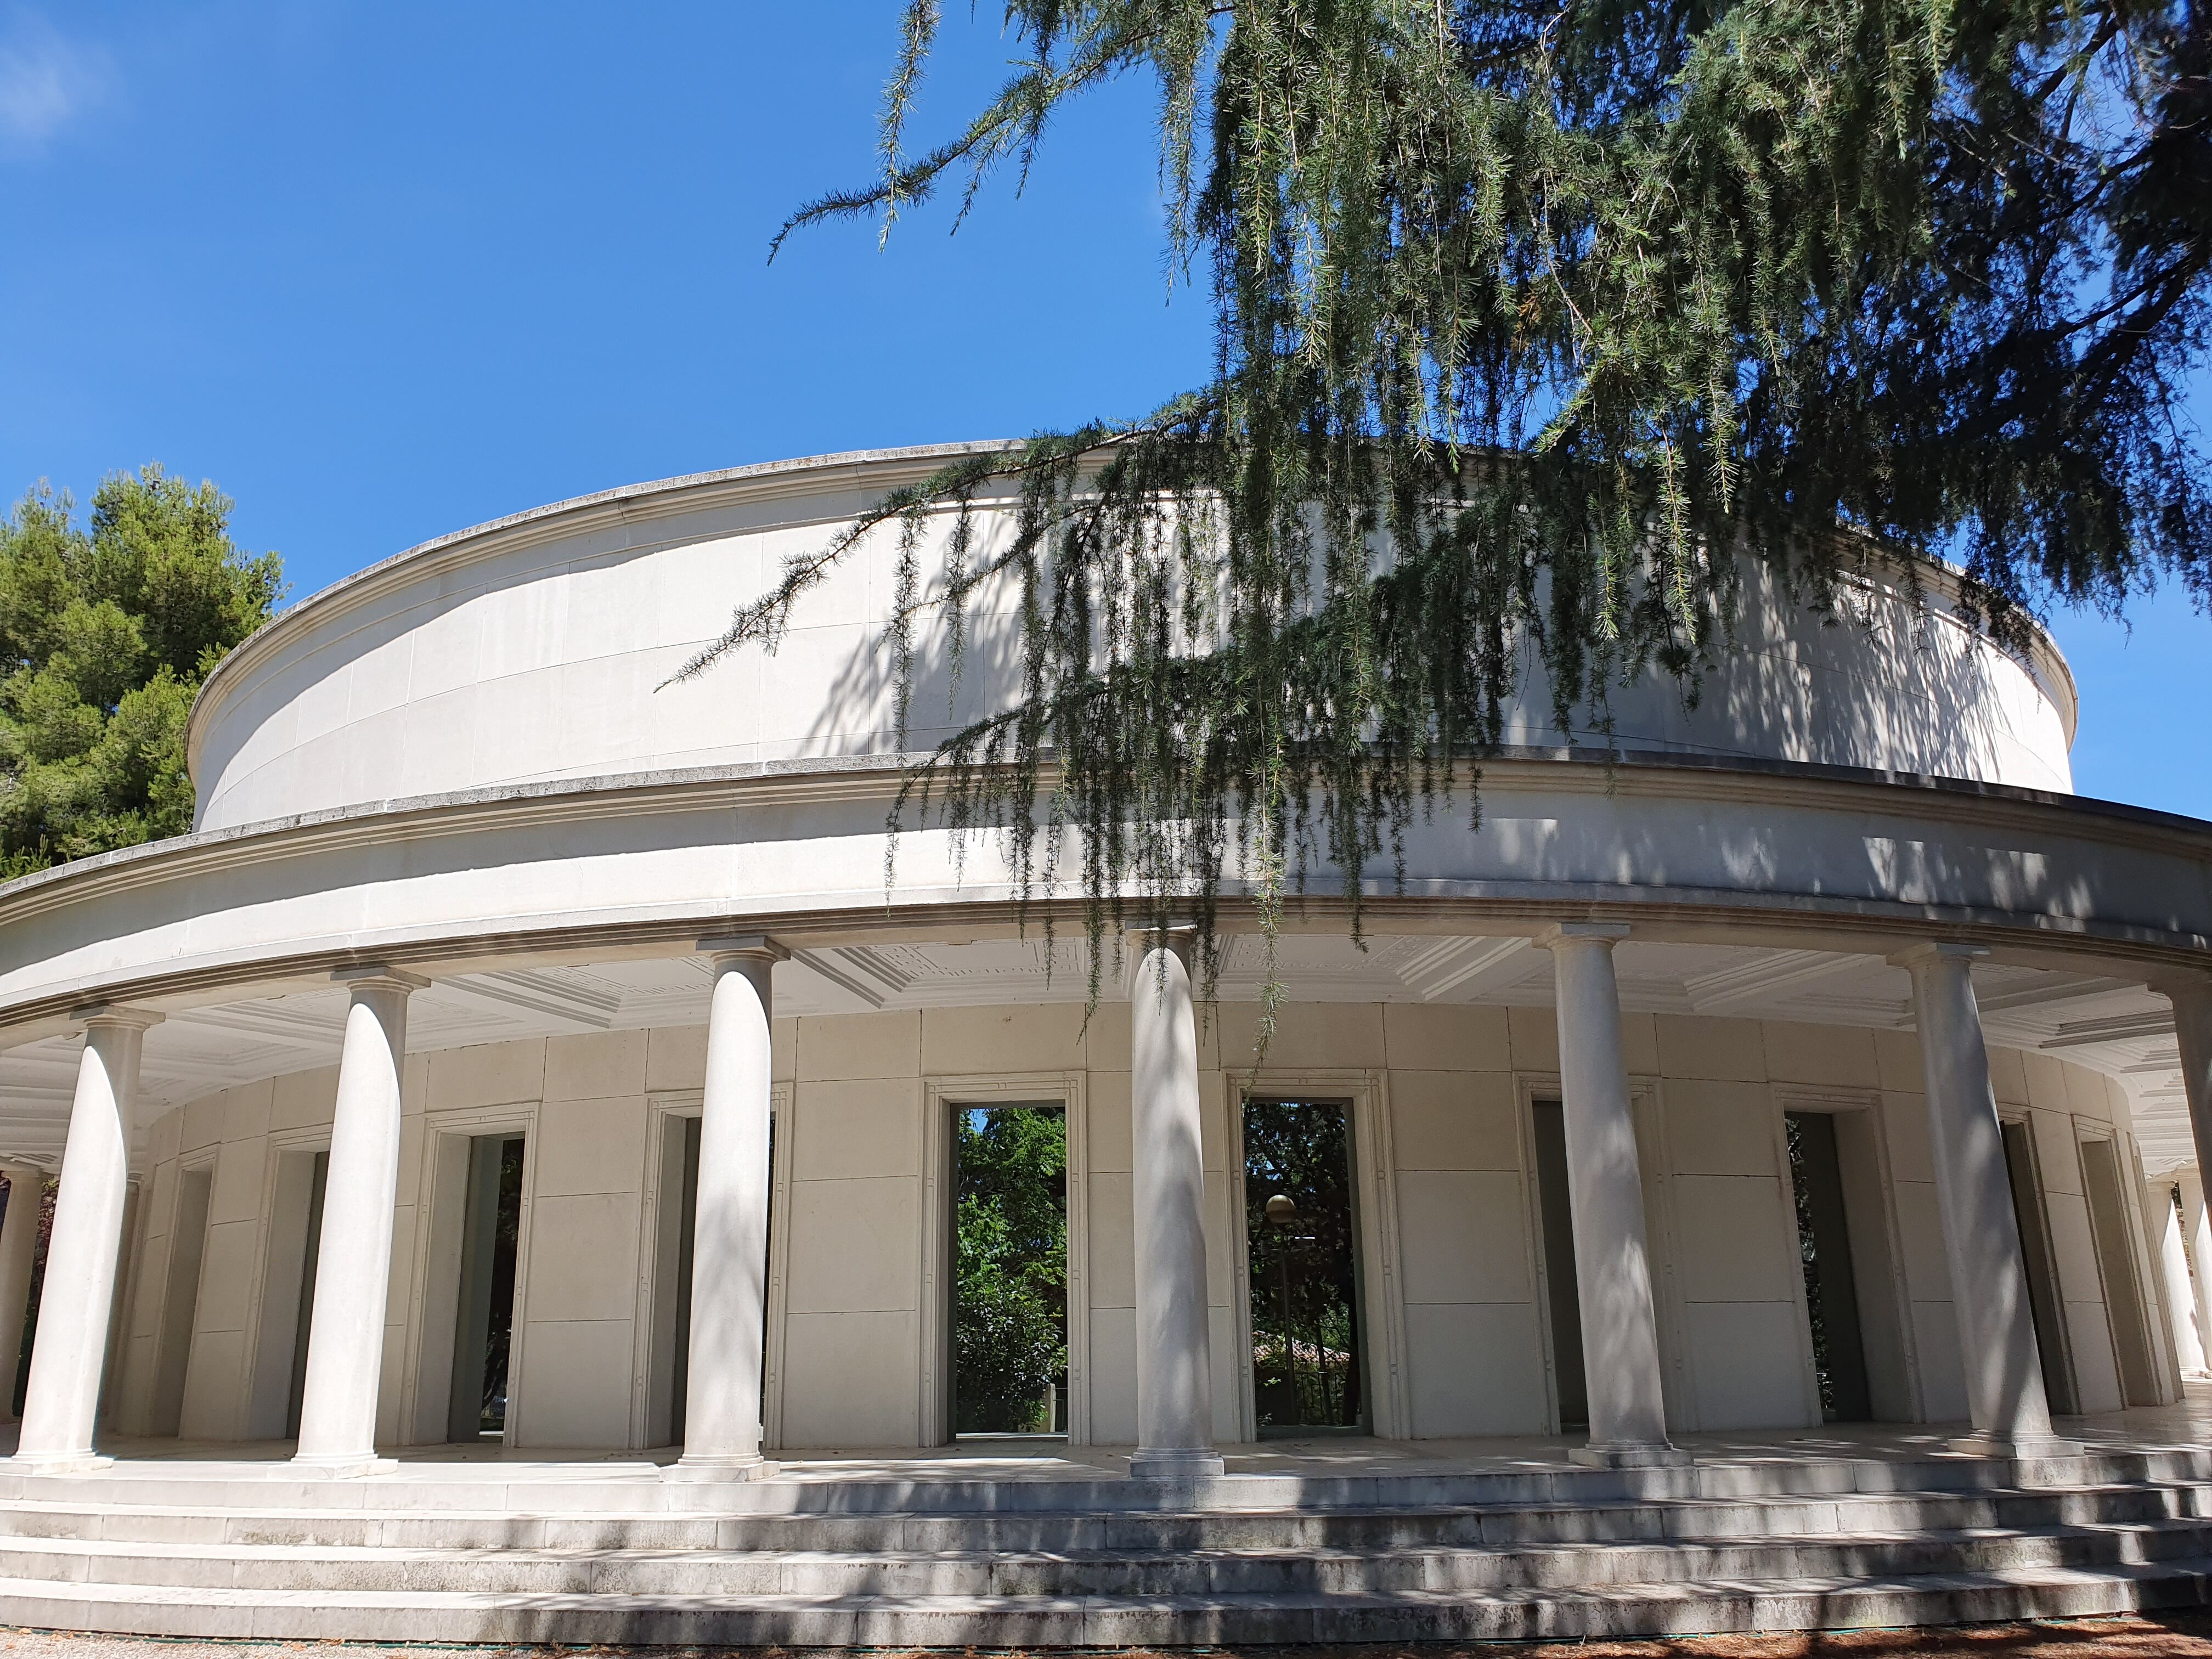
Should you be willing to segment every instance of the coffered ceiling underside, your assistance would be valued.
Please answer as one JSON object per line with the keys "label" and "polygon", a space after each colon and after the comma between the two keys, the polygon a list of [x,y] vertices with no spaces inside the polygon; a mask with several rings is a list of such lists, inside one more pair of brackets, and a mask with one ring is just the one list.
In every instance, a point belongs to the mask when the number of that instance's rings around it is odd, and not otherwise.
{"label": "coffered ceiling underside", "polygon": [[[2131,1099],[2147,1169],[2154,1173],[2192,1160],[2170,1006],[2139,983],[2016,966],[1983,963],[1974,975],[1991,1042],[2046,1054],[2121,1079]],[[700,957],[506,970],[441,979],[410,1000],[408,1046],[417,1052],[525,1038],[702,1024],[707,1015],[710,968]],[[1850,953],[1626,941],[1615,951],[1623,1006],[1629,1012],[1911,1029],[1909,975],[1875,957]],[[940,1007],[1083,1001],[1087,981],[1081,941],[1060,941],[1054,951],[1037,940],[853,945],[800,952],[775,970],[776,1013],[800,1017]],[[1290,1000],[1550,1006],[1552,957],[1523,938],[1374,936],[1364,951],[1344,936],[1297,935],[1280,940],[1278,971]],[[336,988],[179,1012],[147,1034],[137,1118],[142,1127],[173,1107],[235,1085],[336,1064],[348,997]],[[58,1158],[76,1076],[79,1039],[60,1036],[0,1053],[0,1154],[52,1165]],[[1267,976],[1262,939],[1243,935],[1226,940],[1218,994],[1225,1000],[1255,1000]],[[1129,963],[1102,994],[1123,999]]]}

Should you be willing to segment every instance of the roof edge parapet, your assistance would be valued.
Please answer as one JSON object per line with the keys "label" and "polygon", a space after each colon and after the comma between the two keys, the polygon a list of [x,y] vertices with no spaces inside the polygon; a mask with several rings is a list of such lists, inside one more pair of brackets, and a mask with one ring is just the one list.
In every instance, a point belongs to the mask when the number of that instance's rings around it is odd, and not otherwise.
{"label": "roof edge parapet", "polygon": [[[366,602],[402,576],[472,562],[549,538],[557,526],[600,513],[656,516],[675,510],[667,498],[737,489],[747,494],[799,493],[830,474],[931,470],[956,457],[1018,448],[1018,440],[977,441],[842,452],[697,472],[613,487],[511,514],[424,541],[331,582],[270,619],[226,655],[198,688],[187,720],[186,763],[196,784],[204,726],[253,665],[298,628]],[[2069,750],[2078,726],[2079,689],[2063,653],[2040,621],[2031,621],[2039,661],[2027,665],[2057,702]],[[1948,561],[1930,556],[1918,562],[1937,579],[1946,599],[1957,601],[1965,573]],[[1893,562],[1898,556],[1876,545],[1875,557]]]}
{"label": "roof edge parapet", "polygon": [[330,583],[271,618],[229,652],[204,681],[196,694],[187,724],[187,759],[195,775],[204,725],[239,679],[283,636],[309,620],[326,617],[367,600],[403,571],[428,563],[465,562],[538,539],[550,526],[601,511],[652,503],[668,496],[735,486],[798,486],[840,470],[891,470],[921,463],[939,464],[959,456],[1017,447],[1017,440],[995,440],[845,452],[714,470],[617,486],[510,514],[419,543]]}

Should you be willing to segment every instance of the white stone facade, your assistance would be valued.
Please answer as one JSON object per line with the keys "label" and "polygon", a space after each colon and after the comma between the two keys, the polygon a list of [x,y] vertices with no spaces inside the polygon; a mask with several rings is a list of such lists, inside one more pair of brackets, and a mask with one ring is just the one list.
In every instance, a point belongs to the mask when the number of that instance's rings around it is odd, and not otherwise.
{"label": "white stone facade", "polygon": [[[1551,1435],[1561,1423],[1530,1111],[1564,1101],[1590,1401],[1590,1462],[1663,1465],[1674,1434],[1821,1424],[1784,1114],[1833,1115],[1875,1419],[1959,1425],[1995,1449],[2033,1449],[2060,1416],[2172,1402],[2205,1352],[2200,1217],[2171,1205],[2212,1084],[2193,1015],[2212,989],[2212,827],[2068,795],[2073,686],[2054,650],[2006,657],[1877,572],[1852,592],[1862,615],[1826,625],[1752,577],[1742,648],[1692,712],[1656,682],[1622,697],[1616,760],[1559,746],[1538,685],[1484,776],[1485,828],[1448,811],[1408,831],[1406,887],[1371,882],[1366,951],[1352,946],[1327,870],[1282,941],[1290,1006],[1267,1053],[1255,1056],[1258,951],[1239,912],[1217,1003],[1132,966],[1086,1015],[1081,963],[1022,928],[994,850],[912,830],[886,893],[884,817],[897,782],[883,643],[891,554],[869,551],[808,601],[783,648],[662,684],[788,556],[942,457],[939,451],[748,469],[574,501],[426,545],[301,604],[233,656],[194,713],[197,833],[0,888],[0,1163],[60,1175],[60,1209],[42,1309],[18,1468],[74,1468],[105,1431],[215,1443],[280,1441],[301,1388],[300,1458],[332,1474],[373,1471],[381,1451],[446,1443],[470,1141],[524,1137],[506,1442],[521,1450],[661,1448],[681,1378],[693,1431],[674,1478],[744,1480],[764,1452],[937,1446],[949,1438],[948,1146],[957,1106],[1051,1102],[1067,1114],[1070,1442],[1139,1448],[1139,1473],[1202,1474],[1255,1432],[1237,1106],[1244,1093],[1350,1102],[1370,1430],[1389,1440]],[[685,1351],[676,1316],[683,1120],[700,1116],[698,1258]],[[980,607],[960,718],[1004,696],[1003,596]],[[311,1261],[308,1172],[321,1152],[331,1183]],[[927,640],[918,711],[945,708],[943,666]],[[305,1383],[293,1376],[312,1268]]]}
{"label": "white stone facade", "polygon": [[[922,1447],[945,1439],[922,1370],[933,1109],[949,1100],[1066,1100],[1081,1180],[1077,1281],[1084,1290],[1072,1428],[1078,1443],[1135,1443],[1128,1010],[1064,1003],[815,1017],[777,1022],[775,1073],[779,1124],[766,1409],[771,1448]],[[1876,1364],[1877,1400],[1887,1421],[1957,1422],[1968,1415],[1929,1155],[1917,1041],[1910,1033],[1745,1020],[1630,1014],[1624,1023],[1650,1224],[1668,1425],[1684,1431],[1819,1425],[1781,1114],[1801,1108],[1858,1114],[1886,1175],[1887,1237],[1865,1240],[1867,1266],[1886,1267],[1892,1346]],[[520,1449],[650,1448],[655,1364],[656,1221],[665,1118],[699,1109],[704,1029],[694,1026],[514,1041],[410,1056],[378,1438],[392,1446],[444,1441],[442,1382],[421,1376],[438,1217],[428,1204],[441,1138],[521,1129],[531,1147],[510,1439]],[[1398,1438],[1541,1435],[1554,1427],[1523,1109],[1558,1084],[1557,1031],[1545,1010],[1348,1003],[1286,1025],[1256,1082],[1263,1091],[1311,1090],[1354,1100],[1368,1195],[1370,1312],[1378,1432]],[[146,1192],[115,1405],[122,1432],[154,1433],[172,1226],[183,1172],[211,1168],[213,1189],[179,1426],[191,1440],[271,1438],[254,1414],[258,1353],[290,1351],[290,1330],[267,1328],[298,1284],[274,1263],[283,1161],[327,1144],[337,1076],[327,1067],[220,1092],[162,1115],[148,1133]],[[2043,1054],[1993,1051],[2000,1112],[2033,1126],[2082,1411],[2125,1405],[2081,1180],[2080,1143],[2111,1138],[2133,1155],[2118,1085]],[[1241,1220],[1223,1170],[1232,1150],[1227,1102],[1249,1078],[1218,1058],[1250,1041],[1252,1006],[1230,1004],[1201,1039],[1215,1432],[1224,1442],[1252,1438],[1237,1335]],[[2149,1261],[2124,1295],[2148,1291]]]}

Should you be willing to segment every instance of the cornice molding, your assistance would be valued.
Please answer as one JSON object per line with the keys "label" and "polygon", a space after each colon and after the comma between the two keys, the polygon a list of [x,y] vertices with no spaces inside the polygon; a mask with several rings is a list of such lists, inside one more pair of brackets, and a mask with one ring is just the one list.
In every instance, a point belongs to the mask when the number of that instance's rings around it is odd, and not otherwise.
{"label": "cornice molding", "polygon": [[[330,845],[359,847],[590,818],[890,799],[904,772],[927,756],[884,755],[799,759],[566,780],[365,803],[149,842],[40,871],[0,885],[0,925],[40,914],[53,902],[185,874],[213,860],[229,869],[308,854]],[[1828,765],[1650,751],[1607,756],[1595,751],[1519,748],[1501,750],[1461,763],[1461,788],[1478,770],[1486,794],[1515,788],[1596,796],[1639,795],[1820,810],[1834,806],[1838,793],[1906,813],[1929,811],[1930,799],[1942,800],[1941,815],[1962,824],[2075,836],[2113,846],[2212,861],[2212,822],[2084,797],[2010,786]]]}
{"label": "cornice molding", "polygon": [[[849,803],[890,805],[908,757],[774,763],[580,781],[375,804],[177,838],[61,866],[0,887],[0,928],[85,902],[310,858],[639,817]],[[1668,933],[1734,931],[1783,942],[1786,935],[1868,938],[1869,954],[1887,954],[1932,933],[2015,951],[2127,959],[2129,978],[2204,973],[2212,941],[2130,922],[1812,891],[1512,878],[1495,876],[1409,880],[1402,896],[1378,877],[1364,899],[1371,921],[1400,932],[1530,935],[1555,922],[1636,919]],[[882,939],[886,926],[917,932],[1012,927],[1012,894],[981,882],[960,899],[922,890],[887,915],[882,900],[831,908],[799,899],[733,917],[728,896],[659,909],[551,908],[509,924],[471,918],[210,957],[166,973],[149,965],[82,976],[49,996],[34,993],[1,1015],[12,1032],[94,999],[195,999],[242,984],[301,981],[390,953],[423,972],[443,963],[596,950],[676,955],[691,951],[702,931],[770,927],[796,949]],[[1849,817],[1854,834],[1880,838],[1887,816],[1903,842],[1932,841],[1930,822],[2018,834],[2027,846],[2070,840],[2085,854],[2150,850],[2201,866],[2212,885],[2212,823],[2018,788],[1772,763],[1729,766],[1702,757],[1601,756],[1518,750],[1480,762],[1492,809],[1557,795],[1674,800]],[[1286,918],[1294,928],[1341,926],[1341,887],[1321,878]],[[1243,898],[1224,894],[1224,927],[1249,931]],[[1047,910],[1079,921],[1078,901],[1031,906],[1033,925]],[[1416,971],[1462,978],[1461,963],[1437,962]]]}
{"label": "cornice molding", "polygon": [[[1835,951],[1850,951],[1856,940],[1870,961],[1887,956],[1915,935],[1932,933],[2002,953],[2139,958],[2144,980],[2212,957],[2212,938],[2188,939],[2070,921],[1882,902],[1698,890],[1612,888],[1565,894],[1541,884],[1465,882],[1405,897],[1374,893],[1364,901],[1370,933],[1481,931],[1530,939],[1553,925],[1636,913],[1655,940],[1683,939],[1782,948],[1815,932]],[[56,1033],[87,1000],[173,1001],[185,1012],[195,1003],[306,989],[362,959],[360,947],[264,953],[181,969],[117,975],[92,995],[80,987],[0,1009],[0,1050]],[[696,950],[702,918],[728,915],[726,902],[697,918],[587,922],[557,917],[544,927],[464,930],[405,940],[404,957],[417,970],[481,971],[473,964],[503,955],[586,959],[598,954],[687,955]],[[887,928],[924,939],[947,933],[973,938],[980,928],[1014,933],[1013,901],[1000,895],[964,902],[919,904],[888,917],[880,903],[846,908],[778,911],[761,920],[804,958],[811,946],[881,940]],[[1285,909],[1295,931],[1342,927],[1346,902],[1332,895],[1311,894]],[[1220,923],[1226,933],[1256,929],[1257,910],[1241,896],[1224,895]],[[1062,927],[1079,927],[1085,915],[1079,901],[1032,905],[1027,924],[1034,931],[1049,908]]]}

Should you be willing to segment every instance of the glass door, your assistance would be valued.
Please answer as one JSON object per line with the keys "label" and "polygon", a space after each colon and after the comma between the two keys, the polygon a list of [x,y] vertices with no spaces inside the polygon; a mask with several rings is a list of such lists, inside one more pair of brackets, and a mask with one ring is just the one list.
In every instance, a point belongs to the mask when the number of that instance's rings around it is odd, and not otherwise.
{"label": "glass door", "polygon": [[953,1237],[953,1350],[952,1426],[956,1437],[1064,1435],[1067,1403],[1067,1261],[1066,1112],[1059,1104],[954,1107],[957,1170]]}
{"label": "glass door", "polygon": [[1248,1099],[1243,1107],[1244,1182],[1255,1421],[1261,1437],[1363,1432],[1368,1428],[1350,1106],[1345,1102]]}

